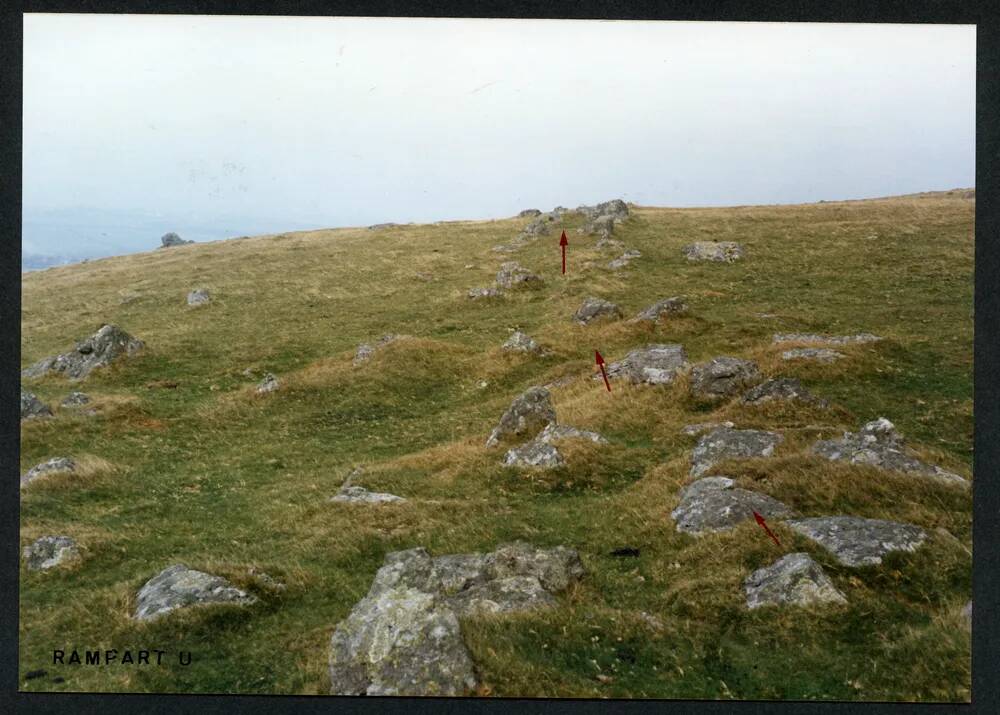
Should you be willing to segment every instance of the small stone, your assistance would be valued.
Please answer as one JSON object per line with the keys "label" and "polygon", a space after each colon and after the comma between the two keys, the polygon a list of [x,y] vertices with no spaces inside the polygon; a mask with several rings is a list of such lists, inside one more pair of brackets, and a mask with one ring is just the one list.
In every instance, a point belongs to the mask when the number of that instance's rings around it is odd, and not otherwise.
{"label": "small stone", "polygon": [[24,488],[29,483],[42,476],[55,473],[75,472],[76,468],[76,464],[72,459],[64,457],[56,457],[33,467],[20,478],[20,488]]}
{"label": "small stone", "polygon": [[688,306],[682,296],[674,296],[660,300],[640,312],[633,320],[633,322],[638,321],[656,322],[664,317],[678,315],[688,312]]}
{"label": "small stone", "polygon": [[20,395],[20,421],[47,417],[51,417],[52,413],[51,409],[39,399],[36,395],[21,388]]}
{"label": "small stone", "polygon": [[968,625],[971,627],[972,621],[972,602],[973,601],[969,600],[962,610],[961,614],[966,620]]}
{"label": "small stone", "polygon": [[330,501],[336,502],[374,504],[393,503],[401,503],[407,500],[402,497],[387,493],[371,492],[359,486],[344,486],[336,495],[330,498]]}
{"label": "small stone", "polygon": [[734,262],[743,258],[744,250],[740,244],[733,242],[696,242],[684,248],[684,253],[688,261]]}
{"label": "small stone", "polygon": [[677,531],[698,535],[709,532],[725,531],[733,528],[743,521],[754,519],[754,511],[766,517],[781,517],[791,515],[791,510],[780,502],[766,495],[742,489],[734,488],[732,480],[724,477],[713,477],[692,484],[682,492],[681,502],[670,514],[675,521]]}
{"label": "small stone", "polygon": [[375,344],[363,343],[358,346],[353,361],[353,365],[356,366],[371,359],[374,355],[376,350],[398,340],[401,336],[394,334],[386,334],[379,337]]}
{"label": "small stone", "polygon": [[699,398],[717,399],[734,395],[759,379],[759,369],[756,362],[728,356],[720,356],[694,366],[691,371],[689,384],[691,393]]}
{"label": "small stone", "polygon": [[849,566],[877,565],[881,563],[883,556],[890,552],[897,551],[913,552],[922,544],[926,537],[924,530],[916,526],[889,521],[849,516],[831,516],[787,521],[792,529],[818,543],[829,551],[842,563]]}
{"label": "small stone", "polygon": [[595,247],[599,250],[624,250],[625,244],[619,240],[606,237],[602,237],[596,242]]}
{"label": "small stone", "polygon": [[538,343],[529,336],[521,331],[516,331],[502,344],[502,349],[509,352],[540,353],[541,349]]}
{"label": "small stone", "polygon": [[67,536],[42,536],[21,551],[28,570],[46,570],[60,565],[80,555],[75,541]]}
{"label": "small stone", "polygon": [[758,405],[776,400],[785,401],[798,401],[821,408],[828,408],[828,402],[812,395],[801,383],[798,379],[781,377],[768,380],[753,388],[743,396],[742,402],[746,404]]}
{"label": "small stone", "polygon": [[212,300],[209,291],[204,288],[198,288],[188,293],[187,298],[187,304],[190,306],[198,306],[206,304]]}
{"label": "small stone", "polygon": [[575,321],[581,324],[588,324],[600,318],[621,318],[623,314],[620,308],[615,304],[599,298],[593,297],[588,297],[576,312],[573,317]]}
{"label": "small stone", "polygon": [[782,435],[772,432],[757,430],[739,430],[723,427],[714,430],[700,438],[692,454],[692,466],[690,472],[691,477],[700,477],[710,470],[714,465],[728,459],[743,459],[772,456],[776,445],[782,441]]}
{"label": "small stone", "polygon": [[556,413],[551,401],[551,396],[548,390],[542,387],[535,386],[527,389],[523,394],[516,398],[502,416],[487,441],[486,446],[491,447],[498,445],[501,440],[516,436],[523,437],[532,437],[548,425],[556,422]]}
{"label": "small stone", "polygon": [[608,440],[601,435],[595,432],[585,430],[581,430],[568,425],[562,425],[550,423],[541,432],[536,439],[541,442],[549,444],[569,439],[579,439],[588,441],[598,444],[607,444]]}
{"label": "small stone", "polygon": [[280,384],[276,376],[269,372],[267,372],[256,388],[256,392],[260,394],[264,394],[273,392],[279,389]]}
{"label": "small stone", "polygon": [[145,583],[139,591],[136,598],[136,606],[133,617],[138,620],[152,620],[176,609],[199,605],[223,603],[242,605],[254,603],[256,598],[237,588],[224,578],[192,569],[182,564],[176,564],[165,569]]}
{"label": "small stone", "polygon": [[476,288],[473,288],[468,291],[467,295],[469,299],[494,298],[501,296],[502,292],[499,288],[493,287],[480,287]]}
{"label": "small stone", "polygon": [[806,606],[823,603],[847,604],[847,598],[838,590],[819,564],[806,553],[792,553],[781,558],[770,566],[756,570],[744,581],[748,609],[752,609],[766,605],[785,605]]}
{"label": "small stone", "polygon": [[844,357],[844,354],[828,348],[797,348],[782,352],[782,359],[787,361],[794,360],[812,360],[817,362],[829,364]]}
{"label": "small stone", "polygon": [[68,394],[61,402],[61,406],[66,407],[77,407],[90,403],[90,399],[89,396],[82,392],[77,392],[75,391]]}

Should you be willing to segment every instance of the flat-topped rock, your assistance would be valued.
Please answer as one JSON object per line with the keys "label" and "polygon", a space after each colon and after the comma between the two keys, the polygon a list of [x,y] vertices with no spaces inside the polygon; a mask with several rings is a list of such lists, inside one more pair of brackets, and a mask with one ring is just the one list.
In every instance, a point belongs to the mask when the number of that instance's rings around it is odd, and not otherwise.
{"label": "flat-topped rock", "polygon": [[22,550],[22,556],[27,568],[31,570],[47,570],[63,564],[80,555],[76,542],[71,537],[60,535],[50,535],[38,538]]}
{"label": "flat-topped rock", "polygon": [[20,488],[23,488],[40,477],[56,473],[66,473],[76,471],[77,465],[72,459],[65,457],[56,457],[34,466],[20,478]]}
{"label": "flat-topped rock", "polygon": [[924,541],[927,535],[921,527],[889,521],[851,516],[828,516],[787,521],[788,527],[816,542],[832,553],[840,562],[848,566],[876,565],[881,563],[883,556],[894,551],[914,552]]}
{"label": "flat-topped rock", "polygon": [[686,425],[680,430],[680,433],[687,436],[696,436],[716,429],[721,427],[732,428],[735,426],[733,422],[727,421],[721,422],[709,422]]}
{"label": "flat-topped rock", "polygon": [[467,292],[467,297],[472,300],[488,298],[495,298],[502,295],[502,290],[496,287],[478,287],[472,288]]}
{"label": "flat-topped rock", "polygon": [[61,373],[74,380],[82,379],[88,376],[92,370],[107,366],[119,358],[133,356],[145,346],[143,342],[133,337],[117,326],[105,324],[93,335],[79,342],[72,351],[56,356],[45,358],[21,372],[24,377],[39,377],[50,372]]}
{"label": "flat-topped rock", "polygon": [[643,321],[652,322],[656,322],[662,318],[684,314],[689,310],[685,300],[681,295],[672,297],[661,299],[643,310],[633,318],[633,322]]}
{"label": "flat-topped rock", "polygon": [[744,257],[744,250],[742,245],[735,242],[722,241],[724,242],[700,241],[684,247],[684,253],[688,261],[734,262]]}
{"label": "flat-topped rock", "polygon": [[242,605],[254,603],[257,599],[234,586],[224,578],[192,569],[182,564],[175,564],[165,569],[145,583],[138,592],[133,617],[138,620],[149,620],[158,618],[172,611],[193,606],[224,603]]}
{"label": "flat-topped rock", "polygon": [[52,410],[34,394],[21,388],[20,393],[20,421],[48,417],[52,417]]}
{"label": "flat-topped rock", "polygon": [[760,379],[759,369],[756,363],[750,360],[727,356],[720,356],[696,365],[691,369],[689,385],[692,394],[702,399],[718,399],[735,395]]}
{"label": "flat-topped rock", "polygon": [[728,459],[743,459],[772,456],[775,447],[784,439],[778,433],[750,429],[742,430],[720,427],[702,436],[693,451],[690,475],[695,478],[704,475],[716,464]]}
{"label": "flat-topped rock", "polygon": [[336,494],[329,501],[347,503],[379,504],[388,503],[402,503],[407,499],[388,493],[372,492],[359,486],[353,486],[349,485],[344,487]]}
{"label": "flat-topped rock", "polygon": [[575,439],[590,441],[596,444],[607,444],[608,440],[598,433],[592,431],[582,430],[572,426],[550,423],[539,434],[536,439],[541,442],[550,444],[566,440]]}
{"label": "flat-topped rock", "polygon": [[357,366],[371,359],[375,354],[377,350],[401,338],[396,334],[384,334],[377,339],[374,344],[368,343],[361,343],[356,350],[352,365]]}
{"label": "flat-topped rock", "polygon": [[496,276],[496,285],[502,289],[513,289],[535,285],[539,285],[542,280],[538,275],[532,273],[515,261],[509,261],[502,264]]}
{"label": "flat-topped rock", "polygon": [[764,494],[733,487],[733,481],[725,477],[710,477],[692,484],[683,491],[680,504],[671,512],[677,531],[697,535],[728,530],[749,519],[753,520],[755,511],[765,517],[783,517],[792,514],[791,510],[782,503]]}
{"label": "flat-topped rock", "polygon": [[773,337],[773,343],[777,344],[788,343],[809,343],[821,345],[838,345],[861,344],[879,341],[883,338],[870,333],[861,333],[854,335],[837,336],[802,333],[775,333]]}
{"label": "flat-topped rock", "polygon": [[754,387],[743,396],[742,402],[751,405],[759,405],[774,401],[796,401],[822,408],[828,407],[828,402],[813,395],[802,385],[801,381],[795,378],[781,377],[770,379]]}
{"label": "flat-topped rock", "polygon": [[641,252],[635,249],[631,249],[624,252],[620,257],[609,262],[608,267],[612,269],[619,269],[628,266],[631,261],[642,256]]}
{"label": "flat-topped rock", "polygon": [[820,440],[813,445],[813,452],[834,461],[844,461],[854,464],[868,465],[921,477],[931,478],[944,483],[964,486],[968,486],[967,479],[934,465],[927,464],[909,453],[902,435],[896,431],[894,425],[887,419],[881,417],[876,420],[866,423],[857,433],[845,432],[841,439],[827,440]]}
{"label": "flat-topped rock", "polygon": [[502,440],[514,437],[533,437],[549,424],[556,422],[556,414],[548,389],[538,386],[534,386],[529,388],[512,402],[510,406],[501,417],[499,422],[492,432],[486,443],[487,447],[497,446]]}
{"label": "flat-topped rock", "polygon": [[783,360],[789,361],[796,360],[809,360],[827,364],[832,363],[844,357],[844,354],[835,350],[828,348],[796,348],[787,351],[783,351],[781,356]]}
{"label": "flat-topped rock", "polygon": [[623,314],[619,306],[606,300],[594,297],[588,297],[578,309],[574,315],[573,320],[581,324],[588,324],[596,320],[604,318],[613,319],[621,318]]}
{"label": "flat-topped rock", "polygon": [[198,288],[189,292],[187,296],[187,304],[190,306],[198,306],[208,304],[211,300],[210,292],[204,288]]}
{"label": "flat-topped rock", "polygon": [[502,344],[502,350],[509,352],[514,352],[531,353],[536,354],[541,352],[541,348],[535,340],[521,331],[516,331]]}
{"label": "flat-topped rock", "polygon": [[768,605],[782,605],[807,606],[826,603],[847,604],[847,599],[834,585],[821,566],[812,559],[808,554],[799,552],[785,555],[771,565],[754,571],[744,582],[747,606],[752,609]]}
{"label": "flat-topped rock", "polygon": [[531,468],[553,468],[564,465],[565,461],[554,445],[535,439],[510,450],[504,456],[503,464],[508,467]]}
{"label": "flat-topped rock", "polygon": [[268,371],[256,388],[256,392],[259,394],[265,394],[273,392],[279,389],[280,383],[276,376]]}
{"label": "flat-topped rock", "polygon": [[[671,384],[679,372],[688,366],[686,352],[681,344],[651,344],[631,351],[622,360],[608,365],[606,370],[609,377],[625,377],[634,384]],[[598,374],[594,379],[603,379]]]}

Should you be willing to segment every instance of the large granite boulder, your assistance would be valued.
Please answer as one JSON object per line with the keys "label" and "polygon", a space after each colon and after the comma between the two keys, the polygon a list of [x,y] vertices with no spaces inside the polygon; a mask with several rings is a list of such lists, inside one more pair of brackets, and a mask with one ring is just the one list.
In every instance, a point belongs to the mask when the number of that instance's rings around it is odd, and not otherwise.
{"label": "large granite boulder", "polygon": [[[686,352],[681,344],[651,344],[631,351],[620,361],[611,363],[605,368],[609,377],[625,377],[634,384],[671,384],[678,373],[688,366]],[[595,379],[602,379],[600,375],[595,375]]]}
{"label": "large granite boulder", "polygon": [[694,366],[691,370],[689,383],[691,392],[694,396],[705,399],[717,399],[734,395],[760,379],[759,367],[753,361],[727,356],[719,356]]}
{"label": "large granite boulder", "polygon": [[542,279],[537,275],[532,273],[515,261],[502,263],[496,276],[496,285],[502,289],[511,289],[530,286],[540,285]]}
{"label": "large granite boulder", "polygon": [[68,536],[56,535],[52,535],[39,538],[23,549],[22,555],[28,570],[47,570],[60,565],[78,556],[79,552],[76,542]]}
{"label": "large granite boulder", "polygon": [[514,437],[532,437],[548,425],[556,422],[556,414],[548,389],[538,386],[532,386],[516,398],[502,416],[486,442],[487,447],[497,446],[502,440]]}
{"label": "large granite boulder", "polygon": [[192,569],[182,564],[175,564],[165,569],[146,582],[138,592],[133,617],[138,620],[149,620],[157,618],[176,609],[199,605],[224,603],[242,605],[254,603],[256,598],[237,588],[224,578]]}
{"label": "large granite boulder", "polygon": [[539,354],[542,350],[538,343],[532,338],[523,332],[518,330],[513,333],[502,345],[502,350],[509,352],[517,352]]}
{"label": "large granite boulder", "polygon": [[688,261],[734,262],[743,258],[744,254],[743,246],[734,242],[724,242],[705,241],[703,242],[696,242],[684,248],[684,253]]}
{"label": "large granite boulder", "polygon": [[705,474],[716,464],[728,459],[742,459],[771,456],[776,445],[782,441],[782,436],[777,433],[759,430],[742,430],[720,427],[702,436],[693,451],[690,475],[695,478]]}
{"label": "large granite boulder", "polygon": [[835,586],[819,564],[814,561],[808,554],[799,552],[786,555],[771,565],[754,571],[744,582],[747,606],[751,609],[767,605],[785,605],[806,606],[825,603],[847,604],[846,598]]}
{"label": "large granite boulder", "polygon": [[836,345],[840,346],[852,344],[863,344],[882,340],[882,338],[870,333],[861,333],[854,335],[838,336],[801,333],[775,333],[773,337],[773,343],[777,344],[788,343],[807,343],[822,345]]}
{"label": "large granite boulder", "polygon": [[743,396],[742,402],[751,405],[759,405],[774,401],[796,401],[822,408],[828,407],[828,402],[811,394],[802,384],[800,380],[793,378],[781,377],[768,380],[754,387]]}
{"label": "large granite boulder", "polygon": [[916,476],[932,478],[943,483],[968,486],[967,479],[934,465],[930,465],[909,454],[902,435],[895,430],[893,423],[882,417],[867,423],[857,433],[845,432],[841,439],[827,440],[820,440],[813,445],[813,452],[830,460],[873,466],[892,471],[897,471]]}
{"label": "large granite boulder", "polygon": [[575,550],[562,547],[542,550],[517,541],[486,554],[454,554],[432,558],[422,547],[388,554],[366,595],[336,628],[331,639],[329,666],[332,695],[462,696],[471,692],[477,684],[472,658],[461,636],[459,618],[487,614],[507,614],[551,607],[557,603],[553,595],[584,575],[583,567]]}
{"label": "large granite boulder", "polygon": [[132,356],[144,347],[143,342],[135,338],[117,326],[105,324],[93,335],[79,342],[72,351],[52,357],[45,358],[21,372],[24,377],[39,377],[51,371],[64,374],[72,379],[83,379],[93,370],[108,365],[120,357]]}
{"label": "large granite boulder", "polygon": [[632,322],[644,321],[651,322],[656,322],[664,317],[679,315],[687,312],[688,308],[684,298],[681,295],[662,299],[649,306],[636,315]]}
{"label": "large granite boulder", "polygon": [[176,232],[168,232],[161,237],[161,245],[157,248],[165,248],[178,246],[195,243],[193,240],[184,240]]}
{"label": "large granite boulder", "polygon": [[914,552],[924,541],[927,535],[920,527],[890,521],[849,516],[828,516],[787,521],[789,527],[819,544],[829,551],[842,563],[848,566],[876,565],[881,563],[882,557],[891,552],[897,551]]}
{"label": "large granite boulder", "polygon": [[603,318],[621,318],[623,314],[620,308],[615,304],[599,298],[593,297],[588,297],[578,309],[574,315],[573,320],[581,324],[588,324],[596,320]]}
{"label": "large granite boulder", "polygon": [[839,359],[843,358],[845,354],[829,348],[795,348],[782,352],[781,356],[783,360],[789,361],[796,360],[809,360],[821,363],[828,364],[832,363]]}
{"label": "large granite boulder", "polygon": [[22,387],[20,393],[20,421],[53,416],[50,408],[44,403],[33,393],[26,391]]}
{"label": "large granite boulder", "polygon": [[76,471],[76,464],[72,459],[65,457],[56,457],[34,466],[26,473],[20,477],[20,488],[23,488],[38,478],[55,473],[66,473]]}
{"label": "large granite boulder", "polygon": [[733,481],[725,477],[710,477],[695,482],[682,491],[680,504],[671,512],[677,531],[698,535],[728,530],[749,519],[754,519],[754,511],[766,517],[783,517],[791,514],[791,510],[780,502],[764,494],[733,487]]}

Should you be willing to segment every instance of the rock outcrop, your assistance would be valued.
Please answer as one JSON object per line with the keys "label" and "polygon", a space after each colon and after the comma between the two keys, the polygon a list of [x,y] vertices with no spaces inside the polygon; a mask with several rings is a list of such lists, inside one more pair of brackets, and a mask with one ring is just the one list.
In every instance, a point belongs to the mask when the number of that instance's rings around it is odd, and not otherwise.
{"label": "rock outcrop", "polygon": [[921,477],[928,477],[944,483],[968,486],[967,479],[934,465],[930,465],[909,454],[902,435],[897,432],[890,421],[882,417],[867,423],[857,433],[845,432],[841,439],[817,441],[813,447],[813,452],[830,460],[845,461],[854,464],[868,465]]}
{"label": "rock outcrop", "polygon": [[22,489],[32,482],[40,477],[56,473],[64,473],[76,471],[77,464],[71,459],[66,457],[56,457],[34,466],[20,478],[20,487]]}
{"label": "rock outcrop", "polygon": [[537,354],[541,352],[541,348],[535,340],[521,331],[516,331],[502,344],[502,350],[509,352],[517,352]]}
{"label": "rock outcrop", "polygon": [[702,436],[693,451],[690,475],[695,478],[705,474],[716,464],[728,459],[742,459],[772,456],[775,447],[783,440],[781,434],[759,430],[742,430],[720,427]]}
{"label": "rock outcrop", "polygon": [[58,566],[78,556],[79,552],[76,542],[68,536],[56,535],[40,537],[22,550],[22,556],[28,570],[47,570]]}
{"label": "rock outcrop", "polygon": [[524,287],[539,285],[542,279],[525,268],[518,263],[513,261],[502,263],[496,276],[496,284],[499,288],[507,290]]}
{"label": "rock outcrop", "polygon": [[531,218],[539,216],[542,212],[538,209],[526,209],[518,212],[518,218]]}
{"label": "rock outcrop", "polygon": [[691,370],[689,383],[691,394],[701,399],[718,399],[735,395],[760,379],[759,367],[753,361],[727,356],[720,356],[694,366]]}
{"label": "rock outcrop", "polygon": [[473,300],[485,298],[495,298],[502,295],[502,291],[496,287],[477,287],[469,290],[467,294],[468,298]]}
{"label": "rock outcrop", "polygon": [[735,426],[733,422],[727,421],[721,422],[709,422],[686,425],[680,430],[681,434],[688,436],[696,436],[716,429],[721,427],[732,428]]}
{"label": "rock outcrop", "polygon": [[566,440],[576,439],[589,441],[598,444],[607,444],[608,440],[598,433],[579,429],[571,426],[550,423],[532,440],[519,447],[509,450],[506,454],[504,460],[504,466],[519,467],[551,468],[561,466],[566,462],[553,444]]}
{"label": "rock outcrop", "polygon": [[21,387],[20,396],[20,421],[53,416],[50,408],[44,403],[33,393],[26,391]]}
{"label": "rock outcrop", "polygon": [[744,250],[742,245],[734,242],[718,242],[706,241],[704,242],[696,242],[684,248],[684,253],[688,261],[734,262],[744,257]]}
{"label": "rock outcrop", "polygon": [[921,527],[889,521],[851,516],[828,516],[787,521],[787,525],[797,532],[816,542],[832,553],[842,563],[848,566],[876,565],[881,563],[883,556],[894,551],[914,552],[924,541],[927,535]]}
{"label": "rock outcrop", "polygon": [[21,372],[24,377],[39,377],[49,372],[62,373],[72,379],[84,379],[92,370],[106,366],[121,357],[132,356],[144,347],[143,342],[135,338],[117,326],[105,324],[93,335],[79,342],[72,351],[42,360]]}
{"label": "rock outcrop", "polygon": [[633,322],[643,321],[652,322],[656,322],[664,317],[668,317],[682,314],[688,312],[688,307],[683,296],[676,296],[662,299],[651,305],[643,310],[633,318]]}
{"label": "rock outcrop", "polygon": [[768,605],[785,605],[804,606],[827,603],[847,604],[846,598],[835,586],[819,564],[814,561],[808,554],[799,552],[786,555],[771,565],[754,571],[744,582],[747,606],[751,609]]}
{"label": "rock outcrop", "polygon": [[671,512],[677,531],[697,535],[728,530],[749,519],[754,519],[754,511],[766,517],[783,517],[791,514],[791,510],[780,502],[764,494],[733,487],[733,481],[726,477],[708,477],[693,483],[682,491],[680,504]]}
{"label": "rock outcrop", "polygon": [[513,437],[533,437],[545,427],[556,422],[556,414],[549,391],[542,387],[534,386],[527,389],[523,394],[516,398],[502,416],[486,442],[487,447],[496,446],[503,440]]}
{"label": "rock outcrop", "polygon": [[781,377],[768,380],[751,389],[742,398],[743,403],[753,405],[759,405],[774,401],[797,401],[820,408],[828,408],[828,402],[811,394],[801,383],[798,379],[794,378]]}
{"label": "rock outcrop", "polygon": [[588,297],[578,309],[574,315],[573,320],[581,324],[588,324],[596,320],[603,318],[615,319],[621,318],[623,314],[620,308],[615,304],[599,298],[593,297]]}
{"label": "rock outcrop", "polygon": [[209,604],[227,604],[246,605],[256,602],[256,598],[237,588],[224,578],[192,569],[182,564],[175,564],[163,570],[144,584],[138,592],[133,618],[144,621],[158,618],[176,609]]}
{"label": "rock outcrop", "polygon": [[[646,346],[632,350],[622,360],[608,364],[606,371],[609,377],[624,377],[634,384],[670,384],[680,372],[688,366],[686,352],[681,344],[651,344]],[[598,373],[594,379],[603,379]]]}
{"label": "rock outcrop", "polygon": [[176,232],[168,232],[161,237],[161,245],[157,248],[165,248],[178,246],[195,243],[193,240],[184,240]]}

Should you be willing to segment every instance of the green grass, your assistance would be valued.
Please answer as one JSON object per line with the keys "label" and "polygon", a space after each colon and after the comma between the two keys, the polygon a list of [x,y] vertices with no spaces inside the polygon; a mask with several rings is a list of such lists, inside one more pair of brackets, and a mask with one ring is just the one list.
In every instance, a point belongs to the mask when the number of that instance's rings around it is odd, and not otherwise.
{"label": "green grass", "polygon": [[[31,382],[31,389],[53,406],[72,388],[91,394],[99,414],[89,418],[56,408],[56,418],[22,425],[22,468],[64,453],[88,462],[86,474],[41,480],[21,495],[22,544],[46,533],[67,533],[82,543],[84,559],[66,570],[21,573],[20,670],[45,668],[66,681],[21,680],[26,690],[324,694],[328,641],[334,627],[364,595],[386,552],[421,545],[435,554],[485,550],[512,539],[577,547],[589,572],[550,612],[463,622],[485,695],[528,696],[969,701],[971,640],[959,612],[971,592],[971,499],[968,493],[900,475],[824,462],[807,454],[810,443],[886,415],[925,458],[971,477],[973,234],[974,203],[953,193],[870,201],[724,209],[636,208],[616,236],[644,254],[624,271],[610,272],[591,238],[575,233],[581,217],[568,216],[569,273],[559,275],[558,231],[509,256],[489,249],[514,237],[524,219],[415,225],[378,232],[343,229],[199,244],[30,273],[23,277],[22,365],[64,350],[108,321],[147,341],[145,353],[72,386],[57,376]],[[782,554],[754,524],[699,539],[677,533],[669,516],[686,477],[694,439],[677,434],[685,423],[723,419],[787,433],[774,458],[720,466],[742,486],[770,493],[804,515],[847,513],[906,521],[926,527],[932,536],[917,553],[893,556],[878,568],[848,569],[780,523],[772,525],[786,549],[812,553],[850,600],[844,608],[746,610],[742,578]],[[552,390],[560,421],[607,435],[610,447],[569,446],[566,467],[540,474],[511,472],[482,443],[500,414],[523,388],[572,374],[590,377],[595,348],[611,361],[649,342],[681,342],[694,362],[722,354],[753,357],[767,374],[795,376],[835,406],[828,412],[802,406],[758,408],[696,403],[677,387],[604,387],[586,378]],[[176,561],[224,575],[261,597],[251,608],[195,608],[143,626],[128,619],[136,590],[152,575]],[[886,341],[843,348],[848,357],[833,365],[783,364],[772,332],[879,333]],[[75,648],[192,650],[191,666],[52,668],[51,650]],[[687,295],[690,315],[651,326],[618,322],[579,327],[568,319],[585,296],[617,301],[629,316],[662,297]],[[513,259],[543,275],[544,288],[489,301],[468,301],[465,290],[490,283],[500,262]],[[327,502],[355,464],[367,468],[356,484],[409,496],[408,503],[374,508]],[[733,265],[687,263],[680,250],[686,243],[715,238],[742,242],[748,258]],[[552,350],[547,357],[507,356],[498,347],[518,327]],[[389,332],[407,335],[356,369],[350,363],[356,345]],[[252,565],[287,583],[283,592],[268,591],[247,577]],[[283,381],[278,393],[257,397],[252,387],[266,369]],[[212,290],[213,304],[189,310],[183,297],[197,285]],[[638,559],[608,556],[620,545],[640,548]],[[639,613],[655,614],[663,627],[652,628]]]}

